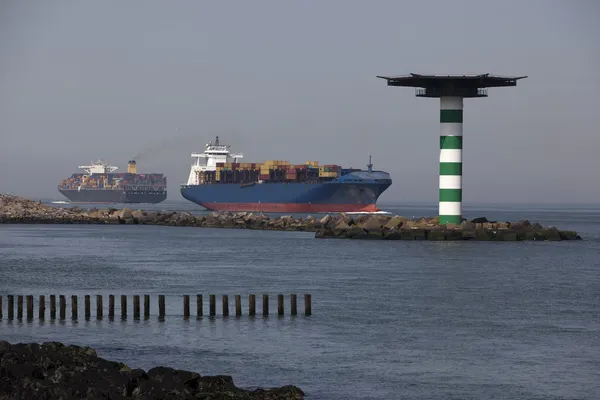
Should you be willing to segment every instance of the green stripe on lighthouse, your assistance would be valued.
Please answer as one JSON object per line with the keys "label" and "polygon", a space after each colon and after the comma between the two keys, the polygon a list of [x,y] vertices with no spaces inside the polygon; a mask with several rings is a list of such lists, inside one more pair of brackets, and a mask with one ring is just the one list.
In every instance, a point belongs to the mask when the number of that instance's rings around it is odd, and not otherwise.
{"label": "green stripe on lighthouse", "polygon": [[459,109],[455,110],[456,109],[441,109],[440,112],[440,122],[443,123],[462,123],[463,121],[463,110]]}
{"label": "green stripe on lighthouse", "polygon": [[440,175],[462,175],[462,163],[461,163],[440,162]]}
{"label": "green stripe on lighthouse", "polygon": [[439,189],[439,201],[442,202],[461,202],[462,200],[462,190],[460,189]]}
{"label": "green stripe on lighthouse", "polygon": [[462,136],[441,136],[440,139],[440,149],[462,149]]}

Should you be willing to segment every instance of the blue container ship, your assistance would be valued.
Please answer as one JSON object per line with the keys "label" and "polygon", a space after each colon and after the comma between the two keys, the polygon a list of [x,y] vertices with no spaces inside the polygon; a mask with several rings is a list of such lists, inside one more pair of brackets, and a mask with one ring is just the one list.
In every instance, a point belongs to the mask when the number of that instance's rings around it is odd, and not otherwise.
{"label": "blue container ship", "polygon": [[313,161],[293,165],[287,161],[272,160],[261,163],[238,163],[244,155],[230,153],[230,146],[220,144],[218,135],[214,143],[207,143],[204,153],[192,153],[192,157],[196,159],[190,170],[188,183],[181,185],[180,191],[184,198],[209,210],[218,211],[277,212],[289,213],[348,212],[380,212],[376,204],[379,197],[393,182],[388,172],[373,170],[370,156],[367,170],[343,168],[337,165],[321,165]]}

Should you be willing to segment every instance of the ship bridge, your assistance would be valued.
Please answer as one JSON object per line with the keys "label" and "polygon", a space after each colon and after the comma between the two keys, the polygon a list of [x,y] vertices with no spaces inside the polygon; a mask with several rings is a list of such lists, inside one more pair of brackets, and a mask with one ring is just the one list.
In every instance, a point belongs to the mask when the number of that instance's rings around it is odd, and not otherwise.
{"label": "ship bridge", "polygon": [[100,160],[99,160],[95,163],[91,162],[91,165],[78,166],[79,169],[83,169],[85,171],[89,174],[101,174],[110,173],[119,168],[115,166],[113,166],[107,165],[104,161]]}
{"label": "ship bridge", "polygon": [[235,162],[239,159],[243,158],[243,154],[233,154],[229,151],[231,146],[227,145],[221,145],[219,141],[219,136],[216,136],[215,143],[209,142],[205,147],[205,151],[202,153],[192,153],[191,157],[197,160],[192,164],[187,184],[190,185],[194,185],[199,184],[199,179],[198,177],[199,173],[206,171],[216,171],[216,163],[226,163],[232,160]]}

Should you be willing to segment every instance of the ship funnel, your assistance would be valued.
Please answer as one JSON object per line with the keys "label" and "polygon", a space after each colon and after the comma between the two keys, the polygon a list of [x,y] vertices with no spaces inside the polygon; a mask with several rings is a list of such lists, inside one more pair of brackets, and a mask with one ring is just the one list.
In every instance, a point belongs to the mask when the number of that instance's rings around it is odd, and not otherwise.
{"label": "ship funnel", "polygon": [[132,174],[136,174],[136,161],[134,160],[130,160],[128,163],[128,165],[127,172]]}

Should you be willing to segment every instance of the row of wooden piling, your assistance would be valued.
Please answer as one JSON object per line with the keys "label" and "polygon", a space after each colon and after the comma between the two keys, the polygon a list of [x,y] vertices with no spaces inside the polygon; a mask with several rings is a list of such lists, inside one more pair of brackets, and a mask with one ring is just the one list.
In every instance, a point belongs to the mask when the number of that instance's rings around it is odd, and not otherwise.
{"label": "row of wooden piling", "polygon": [[[17,295],[17,319],[23,319],[24,298],[26,302],[26,319],[30,320],[34,319],[34,295]],[[60,321],[66,319],[67,304],[65,295],[59,295],[58,309]],[[14,312],[15,308],[14,295],[7,295],[7,317],[10,321],[15,318]],[[40,295],[38,302],[38,319],[45,319],[46,311],[46,295]],[[103,295],[96,295],[96,319],[103,319],[104,315]],[[140,295],[133,295],[133,319],[141,319]],[[49,302],[49,319],[56,319],[57,309],[56,295],[50,295]],[[256,316],[256,294],[249,294],[248,301],[248,316]],[[115,295],[108,295],[108,319],[115,319]],[[143,319],[150,319],[150,295],[143,295]],[[84,295],[84,315],[86,320],[91,319],[91,295]],[[126,319],[128,314],[127,295],[120,295],[120,304],[121,318]],[[203,295],[199,293],[196,297],[196,317],[204,316]],[[71,319],[78,320],[78,296],[74,295],[71,298]],[[158,295],[158,318],[165,318],[165,295]],[[183,295],[183,317],[186,319],[190,317],[190,295]],[[304,294],[304,313],[307,317],[312,314],[311,294]],[[229,295],[222,295],[222,316],[226,317],[230,315]],[[269,316],[269,294],[262,294],[262,316]],[[284,294],[277,294],[277,316],[284,316]],[[290,294],[290,315],[297,316],[297,294]],[[216,316],[216,295],[212,294],[209,297],[209,316]],[[235,316],[240,317],[242,313],[241,295],[234,295],[235,307]],[[0,295],[0,319],[3,319],[3,299]]]}

